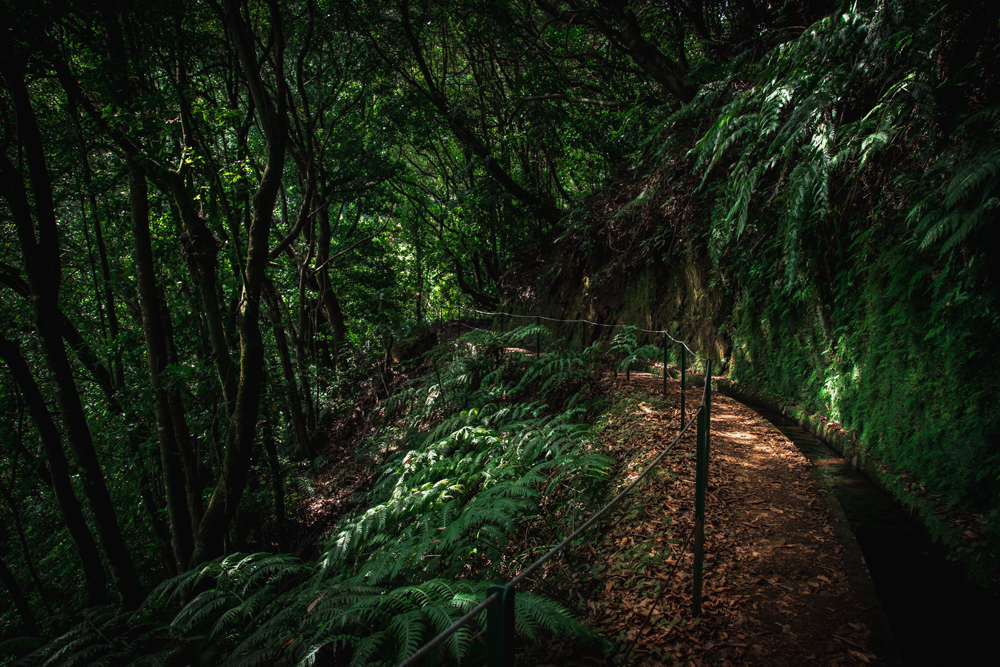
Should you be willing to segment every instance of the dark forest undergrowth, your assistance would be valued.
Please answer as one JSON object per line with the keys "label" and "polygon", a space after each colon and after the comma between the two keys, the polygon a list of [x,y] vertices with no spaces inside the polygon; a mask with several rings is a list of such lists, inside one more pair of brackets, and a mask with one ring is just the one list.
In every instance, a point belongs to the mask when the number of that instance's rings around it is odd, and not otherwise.
{"label": "dark forest undergrowth", "polygon": [[[43,648],[53,663],[393,663],[473,602],[488,582],[513,573],[609,492],[629,453],[601,449],[598,419],[619,396],[603,384],[612,365],[662,356],[663,329],[687,341],[746,390],[769,395],[853,446],[900,502],[911,504],[973,578],[996,591],[1000,540],[1000,361],[1000,265],[994,260],[1000,205],[1000,8],[996,3],[929,0],[644,3],[583,0],[489,2],[257,0],[91,3],[0,3],[9,36],[0,45],[0,432],[0,572],[6,592],[0,630],[8,656]],[[591,658],[625,641],[578,598],[536,581],[538,597],[522,596],[518,624],[526,645],[545,632],[593,640]],[[580,321],[557,328],[539,360],[528,355],[543,328],[427,336],[427,321],[446,319],[471,307],[640,328],[596,346],[604,329]],[[671,659],[750,660],[717,633],[671,651]],[[479,658],[482,639],[470,630],[444,646],[442,656]],[[885,659],[858,631],[852,651]],[[775,582],[766,585],[801,594],[787,573]],[[864,660],[812,647],[806,655]],[[805,586],[832,594],[817,574]]]}
{"label": "dark forest undergrowth", "polygon": [[[679,383],[670,379],[668,397],[662,395],[662,377],[622,372],[642,356],[662,357],[662,351],[635,347],[633,335],[618,336],[612,354],[566,349],[535,325],[498,335],[459,323],[471,332],[431,349],[409,366],[409,376],[388,399],[372,394],[373,414],[349,446],[321,450],[331,463],[311,481],[318,491],[298,503],[300,552],[315,551],[315,558],[263,553],[233,555],[196,568],[159,586],[137,612],[92,609],[76,627],[17,664],[223,664],[227,665],[396,664],[484,597],[487,584],[508,580],[571,531],[641,470],[678,432]],[[693,434],[607,519],[535,575],[517,592],[517,633],[522,664],[751,664],[796,657],[850,664],[893,662],[892,648],[874,600],[860,578],[846,566],[845,535],[837,533],[825,497],[800,454],[753,413],[721,397],[713,415],[714,452],[709,504],[705,612],[700,621],[691,620],[691,527],[693,519]],[[483,617],[445,644],[431,663],[483,661]],[[548,353],[536,358],[522,349],[543,333]],[[688,408],[698,406],[701,389],[688,389]],[[827,609],[811,615],[796,610],[814,605],[820,599]]]}

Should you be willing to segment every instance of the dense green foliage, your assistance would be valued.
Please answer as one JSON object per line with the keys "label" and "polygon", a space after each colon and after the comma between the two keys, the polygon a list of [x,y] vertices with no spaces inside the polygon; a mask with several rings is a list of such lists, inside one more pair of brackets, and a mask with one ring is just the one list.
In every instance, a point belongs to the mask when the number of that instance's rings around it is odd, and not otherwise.
{"label": "dense green foliage", "polygon": [[[992,510],[1000,489],[1000,453],[995,428],[1000,412],[994,388],[1000,369],[991,350],[1000,333],[996,266],[990,259],[997,241],[995,168],[996,96],[979,77],[995,68],[996,15],[973,9],[951,17],[922,8],[899,18],[887,6],[832,15],[762,61],[737,72],[753,86],[726,96],[696,150],[708,181],[712,166],[736,150],[710,231],[720,269],[737,274],[735,377],[811,406],[857,433],[877,456],[980,510]],[[972,60],[963,61],[954,45],[955,31],[979,47]],[[955,99],[962,90],[979,93]]]}
{"label": "dense green foliage", "polygon": [[[253,665],[276,659],[295,665],[312,664],[320,657],[346,656],[352,665],[396,664],[483,599],[487,585],[511,577],[532,553],[511,556],[506,548],[509,534],[536,518],[542,499],[556,524],[602,497],[612,459],[587,451],[589,427],[577,421],[584,409],[518,402],[521,374],[534,378],[528,384],[536,392],[562,384],[563,396],[572,400],[590,377],[578,363],[557,363],[558,353],[536,361],[516,353],[499,361],[487,351],[525,336],[525,329],[498,336],[478,331],[434,352],[440,369],[416,381],[385,406],[385,424],[362,448],[378,465],[377,479],[359,515],[342,520],[313,563],[287,555],[235,554],[194,568],[159,585],[137,612],[122,616],[110,610],[97,612],[26,660],[24,664],[185,664],[196,656],[211,655],[212,664]],[[516,631],[528,641],[547,631],[586,637],[585,629],[555,602],[523,592],[516,597]],[[466,627],[442,647],[434,661],[467,660],[484,650],[475,627]]]}
{"label": "dense green foliage", "polygon": [[[12,606],[0,610],[1,637],[65,635],[63,657],[89,650],[181,656],[210,647],[236,661],[276,655],[275,641],[293,662],[338,649],[376,662],[404,654],[514,564],[505,539],[535,511],[539,494],[568,503],[550,482],[571,476],[588,489],[603,462],[581,458],[576,394],[600,348],[623,370],[662,354],[638,328],[622,329],[602,344],[582,325],[583,348],[495,365],[482,351],[502,341],[531,349],[544,327],[524,326],[500,341],[483,333],[429,353],[429,374],[400,390],[402,377],[435,342],[426,322],[501,306],[678,332],[743,382],[802,403],[849,428],[882,460],[966,509],[989,516],[986,537],[1000,542],[1000,401],[996,398],[999,266],[992,258],[998,232],[998,10],[986,2],[617,2],[610,0],[411,1],[247,0],[1,3],[0,88],[0,567]],[[317,563],[294,560],[288,518],[325,465],[330,425],[337,439],[380,470],[365,514],[344,521]],[[525,597],[521,632],[579,630],[550,603]],[[460,586],[439,583],[467,565],[478,573]],[[446,648],[452,658],[473,650],[464,635]],[[391,624],[383,634],[361,628],[374,617]],[[116,595],[126,613],[98,612]],[[398,420],[370,432],[390,407]],[[516,403],[525,391],[549,405]],[[93,616],[81,627],[72,618],[82,608]]]}

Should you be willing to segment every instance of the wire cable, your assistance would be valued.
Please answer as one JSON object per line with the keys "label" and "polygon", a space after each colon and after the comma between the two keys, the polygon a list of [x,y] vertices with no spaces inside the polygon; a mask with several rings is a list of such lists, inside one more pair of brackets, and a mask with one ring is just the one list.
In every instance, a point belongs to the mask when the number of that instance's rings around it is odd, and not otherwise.
{"label": "wire cable", "polygon": [[493,593],[487,597],[484,601],[468,612],[454,623],[442,633],[438,635],[422,648],[407,659],[398,665],[398,667],[411,667],[418,664],[418,662],[428,655],[449,637],[487,608],[496,599],[500,598],[500,593]]}
{"label": "wire cable", "polygon": [[[543,320],[552,322],[567,323],[583,323],[598,327],[615,328],[626,327],[631,325],[598,323],[583,319],[561,319],[542,316],[521,315],[499,311],[484,311],[473,308],[473,312],[485,315],[500,315],[514,318]],[[690,348],[686,341],[676,339],[665,330],[653,330],[634,327],[637,330],[645,333],[658,334],[662,334],[666,336],[675,343],[682,345],[686,348],[688,352],[701,361],[707,361],[707,359],[699,355]]]}
{"label": "wire cable", "polygon": [[664,451],[660,453],[634,481],[575,531],[556,546],[508,582],[507,586],[514,587],[533,573],[543,564],[582,534],[599,519],[612,509],[616,505],[653,469],[657,466],[664,456],[671,451],[698,416],[702,408],[700,406],[689,421]]}
{"label": "wire cable", "polygon": [[[691,418],[665,449],[623,490],[575,531],[509,581],[505,586],[512,588],[521,583],[545,563],[589,529],[595,523],[612,509],[642,481],[662,460],[674,447],[686,433],[705,407],[703,398],[703,404],[697,407]],[[413,667],[451,636],[500,597],[500,593],[493,593],[478,605],[453,623],[449,628],[435,637],[418,651],[398,665],[398,667]],[[503,313],[492,313],[476,310],[480,314],[503,315],[530,319],[532,316],[514,315]],[[682,549],[671,575],[675,572],[690,540],[690,536]],[[588,322],[584,320],[560,320],[538,317],[549,321],[566,322]],[[686,343],[677,341],[664,332],[653,331],[650,333],[664,333],[673,340],[687,347]],[[623,325],[601,325],[590,323],[599,326],[613,327]],[[706,377],[706,392],[710,378]]]}
{"label": "wire cable", "polygon": [[[689,421],[665,449],[627,487],[569,536],[507,583],[507,587],[515,587],[561,550],[567,546],[621,501],[673,448],[696,420],[702,409],[701,405]],[[500,594],[495,592],[455,622],[447,629],[435,637],[414,654],[398,665],[398,667],[413,667],[459,629],[488,607]]]}

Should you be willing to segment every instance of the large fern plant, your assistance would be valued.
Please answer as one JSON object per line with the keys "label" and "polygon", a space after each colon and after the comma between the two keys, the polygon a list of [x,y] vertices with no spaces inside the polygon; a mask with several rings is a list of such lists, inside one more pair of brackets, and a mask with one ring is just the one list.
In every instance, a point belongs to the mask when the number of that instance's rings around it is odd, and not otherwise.
{"label": "large fern plant", "polygon": [[[711,243],[716,255],[756,223],[775,229],[785,257],[783,282],[787,291],[799,280],[800,247],[810,230],[835,214],[831,193],[834,188],[858,188],[857,183],[894,175],[900,191],[918,194],[898,204],[906,208],[914,242],[921,249],[949,253],[995,218],[1000,199],[1000,149],[982,137],[998,137],[1000,114],[996,105],[982,107],[952,123],[944,116],[949,80],[941,75],[942,35],[948,35],[941,13],[914,19],[920,25],[902,25],[892,3],[853,3],[804,30],[800,36],[775,48],[763,61],[749,63],[735,60],[729,77],[702,87],[693,103],[670,117],[665,126],[700,116],[712,116],[708,129],[701,133],[692,152],[704,186],[712,182],[723,191],[712,220]],[[965,69],[985,66],[978,58],[963,65]],[[877,159],[888,150],[896,151],[887,161]],[[760,211],[777,204],[769,215]]]}
{"label": "large fern plant", "polygon": [[[436,369],[393,398],[386,425],[367,452],[378,452],[379,466],[366,510],[341,522],[314,563],[286,555],[236,554],[200,566],[161,584],[134,614],[98,611],[24,660],[24,665],[173,665],[206,664],[239,667],[257,665],[311,665],[332,660],[351,665],[395,665],[484,599],[489,583],[503,581],[525,564],[512,560],[507,547],[510,533],[536,518],[544,498],[548,507],[568,507],[601,493],[611,459],[587,451],[588,426],[578,422],[581,408],[551,410],[539,402],[517,402],[518,394],[529,384],[538,390],[585,375],[585,356],[534,359],[508,355],[500,364],[488,351],[527,335],[523,330],[500,337],[482,331],[435,351]],[[556,602],[520,590],[516,597],[516,631],[527,641],[544,633],[587,635],[585,628]],[[463,663],[483,653],[484,615],[446,641],[426,664]]]}

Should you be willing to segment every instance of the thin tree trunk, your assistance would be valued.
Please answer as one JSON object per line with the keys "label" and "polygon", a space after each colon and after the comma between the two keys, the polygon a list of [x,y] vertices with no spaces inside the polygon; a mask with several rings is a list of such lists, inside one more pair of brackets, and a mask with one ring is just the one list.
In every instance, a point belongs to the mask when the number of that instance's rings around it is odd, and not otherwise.
{"label": "thin tree trunk", "polygon": [[71,102],[71,116],[77,133],[81,156],[85,188],[88,194],[95,241],[100,262],[103,285],[103,311],[107,317],[108,327],[114,348],[111,364],[115,388],[119,389],[124,386],[124,370],[119,339],[120,326],[117,318],[107,250],[105,242],[89,160],[89,153],[76,115],[78,110],[76,104]]}
{"label": "thin tree trunk", "polygon": [[[126,410],[119,400],[119,392],[111,375],[71,321],[62,314],[62,337],[104,392],[111,412],[122,415],[125,423],[129,426],[126,440],[130,453],[134,456],[138,472],[138,491],[155,540],[160,545],[170,543],[169,528],[159,515],[159,504],[154,497],[148,472],[142,459],[140,445],[147,437],[146,425],[138,419],[135,409]],[[172,556],[163,560],[171,574],[176,574],[176,566]]]}
{"label": "thin tree trunk", "polygon": [[303,458],[313,458],[314,454],[309,440],[308,431],[303,417],[301,404],[290,356],[285,328],[281,316],[282,310],[279,305],[281,297],[277,292],[270,280],[265,280],[264,293],[268,302],[268,307],[273,332],[275,336],[282,372],[286,385],[286,390],[293,427],[299,446],[300,454]]}
{"label": "thin tree trunk", "polygon": [[53,611],[40,577],[35,566],[21,521],[18,507],[12,493],[13,489],[9,491],[0,483],[0,492],[10,508],[15,527],[27,567],[33,583],[47,612],[51,616]]}
{"label": "thin tree trunk", "polygon": [[185,479],[172,413],[162,379],[169,360],[160,306],[160,299],[155,274],[149,227],[148,193],[145,172],[135,161],[126,156],[129,180],[134,258],[151,386],[153,391],[153,407],[156,421],[161,463],[166,493],[172,547],[178,571],[186,570],[192,554],[194,545],[190,511],[188,506]]}
{"label": "thin tree trunk", "polygon": [[[167,397],[181,461],[185,476],[187,500],[192,527],[196,527],[200,521],[203,511],[194,438],[191,434],[187,420],[180,389],[175,386],[167,390]],[[158,298],[164,337],[166,344],[168,364],[176,365],[178,361],[173,334],[173,325],[171,316],[162,287],[158,288]]]}
{"label": "thin tree trunk", "polygon": [[39,236],[36,240],[27,192],[19,173],[6,156],[0,156],[0,168],[3,172],[4,194],[12,211],[31,289],[35,322],[58,408],[71,450],[80,469],[82,486],[87,497],[115,585],[127,606],[137,606],[142,597],[139,581],[119,524],[113,502],[107,487],[61,335],[58,302],[61,275],[59,233],[43,144],[21,71],[16,67],[17,61],[10,44],[4,44],[1,65],[17,120],[18,135],[23,144],[34,200]]}
{"label": "thin tree trunk", "polygon": [[316,430],[316,423],[314,407],[312,402],[305,342],[309,339],[312,334],[310,325],[309,310],[306,295],[306,280],[309,270],[309,265],[312,254],[312,243],[314,236],[310,240],[310,250],[299,266],[299,278],[297,306],[297,317],[298,321],[297,334],[293,339],[295,353],[299,374],[301,397],[305,404],[305,413],[308,429],[313,432]]}
{"label": "thin tree trunk", "polygon": [[[316,261],[318,268],[316,275],[319,288],[319,296],[324,316],[331,327],[333,342],[333,357],[335,366],[340,360],[340,354],[344,347],[347,334],[347,330],[342,311],[338,300],[330,282],[328,265],[330,256],[331,233],[328,208],[324,206],[317,214],[317,256]],[[417,302],[418,318],[420,317],[420,297],[418,292]],[[418,244],[418,262],[420,252]]]}
{"label": "thin tree trunk", "polygon": [[94,309],[98,312],[101,335],[101,338],[106,345],[108,341],[108,330],[102,305],[102,292],[100,288],[96,263],[94,259],[93,246],[87,224],[86,208],[83,201],[83,197],[81,197],[80,204],[80,215],[83,222],[82,227],[87,248],[87,256],[90,267],[90,272],[94,290],[94,301],[97,307]]}
{"label": "thin tree trunk", "polygon": [[[273,501],[274,499],[275,529],[279,553],[287,552],[288,548],[285,526],[286,519],[284,493],[280,462],[278,457],[276,445],[274,441],[271,416],[274,409],[265,408],[262,424],[262,438],[271,474]],[[272,402],[265,399],[265,407]],[[265,391],[270,391],[270,384]]]}
{"label": "thin tree trunk", "polygon": [[70,476],[70,466],[61,444],[58,430],[46,406],[45,401],[17,345],[0,334],[0,356],[6,364],[19,388],[38,431],[48,462],[48,476],[64,521],[73,539],[83,569],[87,606],[103,604],[106,599],[106,578],[97,545],[84,517],[82,507],[74,492]]}
{"label": "thin tree trunk", "polygon": [[16,608],[23,621],[24,629],[28,635],[35,636],[38,634],[38,626],[33,614],[32,614],[28,600],[19,585],[11,570],[7,566],[2,557],[0,557],[0,580],[8,590]]}

